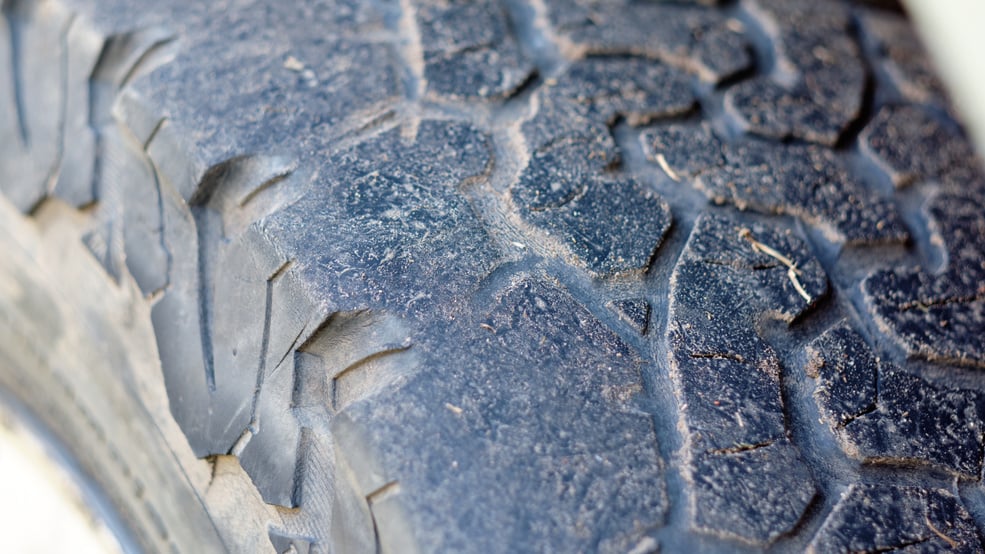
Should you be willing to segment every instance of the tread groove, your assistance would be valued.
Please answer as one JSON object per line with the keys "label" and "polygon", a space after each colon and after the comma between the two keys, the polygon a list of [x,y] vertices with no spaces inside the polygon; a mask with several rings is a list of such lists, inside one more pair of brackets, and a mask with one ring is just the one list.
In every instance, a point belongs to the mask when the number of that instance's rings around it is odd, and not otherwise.
{"label": "tread groove", "polygon": [[21,6],[20,0],[11,0],[2,4],[2,13],[6,20],[10,41],[12,79],[10,80],[14,99],[17,131],[23,147],[30,147],[31,143],[27,120],[25,93],[23,89],[23,84],[26,80],[22,60],[23,38],[23,30],[22,25],[15,13]]}
{"label": "tread groove", "polygon": [[210,393],[215,393],[217,389],[212,331],[213,321],[212,295],[211,278],[213,274],[214,254],[210,248],[211,236],[218,232],[218,222],[213,221],[218,217],[206,206],[192,206],[192,211],[197,235],[198,300],[201,345],[205,370],[206,383]]}

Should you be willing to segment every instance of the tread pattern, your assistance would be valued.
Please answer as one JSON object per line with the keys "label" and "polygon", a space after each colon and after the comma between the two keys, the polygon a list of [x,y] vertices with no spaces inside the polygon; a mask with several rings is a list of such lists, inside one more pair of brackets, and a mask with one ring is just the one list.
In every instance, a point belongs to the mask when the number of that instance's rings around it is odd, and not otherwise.
{"label": "tread pattern", "polygon": [[[985,176],[975,163],[971,147],[956,129],[940,122],[925,109],[913,107],[900,107],[881,110],[867,135],[867,144],[899,186],[914,180],[932,180],[940,183],[939,192],[928,202],[927,211],[931,221],[931,241],[945,248],[947,261],[945,271],[935,275],[919,268],[877,271],[865,281],[863,289],[880,325],[911,355],[939,362],[982,367],[985,363],[985,350],[979,338],[985,333],[985,286],[985,266],[981,254],[985,245],[985,222],[980,207],[985,199]],[[932,154],[927,148],[928,144],[936,145]],[[925,157],[927,161],[911,161]]]}
{"label": "tread pattern", "polygon": [[132,276],[149,299],[173,414],[198,456],[235,455],[266,502],[287,508],[267,533],[274,548],[295,550],[618,551],[759,549],[833,551],[980,549],[985,507],[980,499],[985,385],[972,370],[985,366],[985,264],[985,183],[977,162],[905,20],[897,14],[840,2],[762,0],[656,3],[541,0],[468,2],[327,0],[306,6],[238,0],[227,9],[184,2],[158,6],[130,0],[7,1],[0,22],[0,71],[15,78],[0,87],[0,136],[16,154],[0,158],[3,193],[27,212],[50,194],[91,211],[96,223],[86,242],[113,278]]}

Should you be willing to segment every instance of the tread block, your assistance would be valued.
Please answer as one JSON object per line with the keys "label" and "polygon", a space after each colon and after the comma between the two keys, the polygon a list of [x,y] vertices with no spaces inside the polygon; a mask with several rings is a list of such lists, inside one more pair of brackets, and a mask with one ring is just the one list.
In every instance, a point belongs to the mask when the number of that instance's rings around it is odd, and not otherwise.
{"label": "tread block", "polygon": [[815,536],[809,547],[810,551],[819,553],[904,551],[911,552],[981,552],[982,545],[974,522],[957,497],[947,490],[855,484],[846,491]]}
{"label": "tread block", "polygon": [[953,123],[945,121],[925,108],[909,105],[889,106],[882,107],[861,134],[861,149],[874,159],[891,178],[896,187],[903,187],[918,180],[959,180],[966,175],[976,171],[975,163],[976,157],[972,146]]}
{"label": "tread block", "polygon": [[815,494],[814,481],[795,448],[787,442],[780,383],[780,363],[774,350],[755,332],[760,319],[767,317],[790,323],[827,292],[827,278],[803,241],[780,230],[758,225],[747,229],[728,219],[705,215],[699,217],[671,276],[671,297],[667,338],[671,352],[670,374],[680,406],[682,430],[686,436],[684,478],[689,484],[692,528],[765,546],[794,526]]}
{"label": "tread block", "polygon": [[[829,235],[852,244],[896,242],[905,242],[909,236],[903,221],[892,202],[882,199],[852,177],[844,162],[829,149],[810,145],[778,145],[761,141],[746,141],[736,144],[726,144],[716,138],[708,126],[692,127],[673,125],[666,128],[649,129],[643,136],[644,151],[650,160],[667,167],[678,180],[681,175],[693,178],[693,185],[716,204],[731,204],[742,210],[749,210],[767,214],[789,214],[822,228]],[[707,152],[696,156],[690,154],[697,150]]]}
{"label": "tread block", "polygon": [[442,121],[423,121],[414,143],[407,143],[398,129],[388,130],[325,160],[318,187],[311,187],[298,201],[264,220],[264,228],[273,237],[286,237],[291,259],[310,260],[298,267],[312,297],[333,299],[326,312],[384,309],[397,317],[455,309],[461,297],[495,266],[500,256],[459,187],[467,179],[483,178],[494,160],[488,136],[465,124]]}
{"label": "tread block", "polygon": [[673,124],[647,129],[640,136],[641,147],[648,161],[658,164],[669,177],[676,181],[686,178],[694,178],[703,173],[726,166],[725,145],[715,136],[709,123],[703,123],[698,129],[687,125]]}
{"label": "tread block", "polygon": [[[981,284],[985,273],[979,262],[960,263],[970,258],[964,257],[950,262],[961,269],[950,270],[936,277],[917,269],[884,270],[876,272],[863,282],[863,292],[867,304],[874,310],[873,316],[880,328],[911,356],[939,363],[981,367],[985,366],[985,346],[980,339],[985,333],[985,287]],[[961,245],[962,250],[985,252],[985,235],[981,234]],[[954,199],[955,208],[950,215],[961,215],[956,210],[968,210],[968,199]],[[981,229],[984,221],[980,214],[973,214],[975,226],[965,230]],[[981,209],[970,203],[972,209]]]}
{"label": "tread block", "polygon": [[[419,542],[446,551],[585,550],[637,540],[645,530],[661,525],[667,506],[662,467],[650,416],[634,407],[636,396],[642,392],[641,360],[638,354],[562,289],[535,278],[518,279],[464,319],[453,335],[413,346],[421,356],[421,369],[396,393],[355,404],[344,413],[371,443],[386,481],[400,479],[400,493]],[[440,499],[467,496],[482,510],[466,510]],[[454,526],[439,525],[450,518],[460,523]],[[467,358],[456,344],[468,344]],[[421,450],[422,440],[432,446]]]}
{"label": "tread block", "polygon": [[535,69],[532,62],[525,57],[510,32],[507,16],[499,2],[495,0],[484,0],[465,2],[446,2],[439,0],[418,0],[416,13],[424,60],[424,75],[429,91],[436,94],[462,98],[477,97],[483,98],[508,96],[532,76]]}
{"label": "tread block", "polygon": [[875,411],[863,415],[846,425],[847,434],[858,457],[873,461],[896,460],[903,464],[916,462],[930,464],[968,478],[977,479],[982,469],[982,436],[981,397],[976,392],[938,388],[918,377],[887,367],[880,373],[880,388]]}
{"label": "tread block", "polygon": [[693,513],[693,527],[700,531],[753,542],[770,542],[784,531],[794,527],[816,494],[812,476],[797,450],[790,442],[783,438],[777,442],[724,455],[704,455],[697,458],[689,478],[694,491],[690,506]]}
{"label": "tread block", "polygon": [[939,387],[887,364],[880,365],[859,334],[843,323],[825,333],[808,346],[811,359],[807,372],[816,376],[815,398],[824,419],[838,438],[842,448],[848,455],[868,463],[891,465],[930,465],[967,478],[977,479],[982,469],[984,397],[972,391]]}
{"label": "tread block", "polygon": [[731,359],[691,358],[675,372],[680,397],[688,402],[682,408],[682,418],[690,431],[689,446],[692,450],[725,453],[774,442],[785,436],[783,409],[778,376],[775,372],[751,370],[748,364]]}
{"label": "tread block", "polygon": [[851,16],[846,6],[839,4],[781,0],[754,0],[748,8],[775,45],[773,77],[758,77],[732,87],[726,95],[725,106],[750,132],[777,139],[793,137],[828,145],[835,144],[844,129],[860,115],[866,87],[867,75],[861,52],[850,31]]}
{"label": "tread block", "polygon": [[716,83],[747,69],[752,62],[748,45],[741,33],[741,24],[728,18],[720,11],[691,6],[653,3],[640,3],[621,0],[591,1],[545,0],[550,23],[560,37],[570,56],[599,55],[636,55],[654,58],[686,70],[709,82]]}
{"label": "tread block", "polygon": [[630,271],[645,272],[655,251],[671,225],[670,207],[656,194],[633,181],[597,182],[589,184],[581,195],[562,207],[543,211],[520,210],[526,220],[561,238],[579,260],[597,275],[608,275]]}
{"label": "tread block", "polygon": [[[538,114],[551,118],[555,129],[586,132],[583,128],[575,126],[579,121],[561,121],[557,111],[563,103],[567,109],[581,114],[597,124],[611,124],[619,115],[633,125],[639,125],[656,118],[679,116],[692,111],[697,104],[687,74],[669,64],[639,58],[615,59],[602,58],[581,60],[570,65],[563,75],[551,80],[540,90],[541,104]],[[554,135],[569,134],[553,130]]]}
{"label": "tread block", "polygon": [[584,194],[588,183],[598,179],[598,174],[606,169],[607,161],[617,157],[615,146],[611,138],[603,129],[599,129],[601,136],[596,139],[584,136],[562,137],[533,152],[528,166],[511,189],[513,201],[523,210],[530,212],[541,212],[565,206]]}

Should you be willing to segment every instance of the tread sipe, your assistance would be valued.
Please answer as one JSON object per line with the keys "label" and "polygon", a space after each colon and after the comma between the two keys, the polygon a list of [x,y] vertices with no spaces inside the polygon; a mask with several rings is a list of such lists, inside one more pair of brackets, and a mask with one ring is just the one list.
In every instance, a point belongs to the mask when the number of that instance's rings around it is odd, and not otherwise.
{"label": "tread sipe", "polygon": [[[904,15],[884,7],[836,1],[433,0],[161,2],[138,0],[7,0],[0,19],[0,163],[0,190],[23,213],[55,200],[78,207],[92,223],[84,243],[113,280],[134,280],[149,304],[171,411],[195,455],[215,467],[207,504],[229,549],[246,549],[245,533],[263,533],[278,552],[761,551],[981,551],[985,504],[982,482],[985,393],[985,175]],[[264,502],[225,511],[246,488]]]}

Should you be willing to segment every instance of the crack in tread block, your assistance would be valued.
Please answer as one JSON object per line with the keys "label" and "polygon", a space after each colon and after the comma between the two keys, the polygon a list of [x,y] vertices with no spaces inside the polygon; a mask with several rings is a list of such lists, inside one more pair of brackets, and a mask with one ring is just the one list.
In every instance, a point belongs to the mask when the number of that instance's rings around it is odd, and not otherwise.
{"label": "crack in tread block", "polygon": [[949,491],[942,489],[859,484],[853,484],[843,494],[816,534],[808,548],[813,553],[910,551],[929,552],[981,552],[982,543],[974,521],[956,496]]}
{"label": "crack in tread block", "polygon": [[874,465],[897,466],[919,465],[932,466],[966,479],[977,479],[982,471],[982,462],[985,397],[972,391],[936,386],[919,377],[905,373],[891,364],[880,363],[858,333],[843,323],[827,331],[808,345],[808,371],[817,381],[814,395],[823,418],[837,437],[841,447],[849,456]]}

